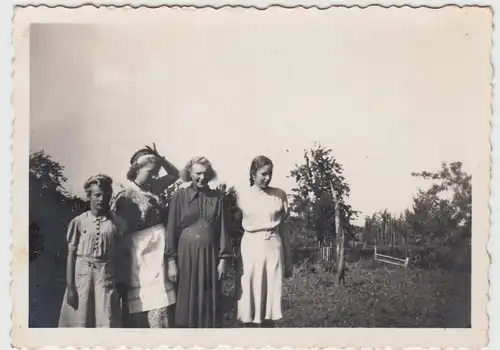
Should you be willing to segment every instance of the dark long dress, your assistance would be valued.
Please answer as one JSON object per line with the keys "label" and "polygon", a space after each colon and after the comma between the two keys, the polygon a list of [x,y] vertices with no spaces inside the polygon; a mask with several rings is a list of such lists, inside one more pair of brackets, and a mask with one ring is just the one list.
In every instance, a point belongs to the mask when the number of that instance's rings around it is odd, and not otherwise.
{"label": "dark long dress", "polygon": [[175,314],[175,323],[177,327],[200,328],[214,328],[221,327],[222,320],[221,289],[221,283],[218,278],[217,267],[220,260],[231,256],[231,247],[225,227],[223,197],[222,193],[208,189],[201,191],[192,186],[178,190],[170,202],[167,232],[167,256],[171,259],[176,259],[179,271],[176,309]]}

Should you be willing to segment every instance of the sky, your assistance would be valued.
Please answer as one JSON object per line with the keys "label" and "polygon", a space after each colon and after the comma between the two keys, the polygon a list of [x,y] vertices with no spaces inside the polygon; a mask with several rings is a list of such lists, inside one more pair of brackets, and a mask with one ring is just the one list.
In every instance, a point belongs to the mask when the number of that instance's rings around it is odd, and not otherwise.
{"label": "sky", "polygon": [[402,12],[387,11],[368,16],[361,11],[341,11],[328,14],[304,14],[299,17],[286,11],[272,16],[265,12],[217,12],[204,16],[194,11],[168,15],[167,20],[148,23],[99,25],[53,24],[33,24],[30,33],[30,151],[44,150],[64,166],[68,190],[82,196],[84,180],[97,173],[106,173],[118,182],[124,181],[130,158],[135,150],[155,142],[160,152],[180,168],[194,155],[205,155],[212,161],[221,181],[238,186],[247,186],[249,165],[253,157],[261,154],[269,156],[275,163],[273,185],[290,192],[295,182],[287,177],[296,164],[303,162],[303,151],[318,142],[332,149],[333,155],[344,167],[344,174],[351,187],[350,204],[365,215],[385,209],[398,213],[411,206],[413,194],[426,183],[411,177],[411,171],[438,170],[442,161],[462,161],[466,170],[473,175],[478,165],[474,153],[476,139],[471,134],[478,116],[489,112],[491,70],[490,61],[489,22],[475,13],[427,11],[418,15]]}

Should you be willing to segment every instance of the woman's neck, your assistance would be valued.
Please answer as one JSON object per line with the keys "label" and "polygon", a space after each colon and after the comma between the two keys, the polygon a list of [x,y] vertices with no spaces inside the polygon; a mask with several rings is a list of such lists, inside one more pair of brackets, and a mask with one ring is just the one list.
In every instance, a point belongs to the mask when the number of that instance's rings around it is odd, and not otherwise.
{"label": "woman's neck", "polygon": [[268,188],[263,188],[260,186],[256,184],[253,185],[253,186],[256,191],[261,192],[266,192],[266,189]]}
{"label": "woman's neck", "polygon": [[150,192],[150,186],[148,186],[147,182],[143,181],[132,180],[133,183],[139,188],[144,191]]}

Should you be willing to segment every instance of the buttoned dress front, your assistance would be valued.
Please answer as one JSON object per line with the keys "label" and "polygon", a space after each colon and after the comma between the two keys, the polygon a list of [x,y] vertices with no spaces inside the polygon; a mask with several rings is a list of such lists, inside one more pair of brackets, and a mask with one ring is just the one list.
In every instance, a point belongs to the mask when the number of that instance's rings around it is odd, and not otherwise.
{"label": "buttoned dress front", "polygon": [[189,187],[178,190],[172,199],[169,209],[169,216],[167,230],[167,257],[176,259],[179,271],[175,319],[177,326],[193,328],[214,328],[222,326],[222,292],[221,283],[217,275],[217,267],[220,259],[229,258],[232,252],[225,225],[225,207],[223,203],[223,194],[209,189],[201,191],[192,185]]}
{"label": "buttoned dress front", "polygon": [[75,283],[78,296],[78,304],[76,309],[67,304],[67,289],[65,293],[59,321],[59,327],[120,327],[121,323],[120,303],[115,284],[115,265],[116,251],[121,239],[124,226],[118,218],[107,216],[95,216],[88,211],[71,220],[67,231],[68,251],[76,253],[75,270]]}

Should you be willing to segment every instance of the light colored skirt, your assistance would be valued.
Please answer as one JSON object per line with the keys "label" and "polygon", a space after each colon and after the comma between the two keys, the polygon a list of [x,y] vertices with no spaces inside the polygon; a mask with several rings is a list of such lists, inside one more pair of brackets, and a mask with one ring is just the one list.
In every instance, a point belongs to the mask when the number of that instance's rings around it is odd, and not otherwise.
{"label": "light colored skirt", "polygon": [[283,254],[281,237],[277,234],[271,234],[264,232],[254,232],[256,233],[245,232],[241,242],[241,264],[240,297],[238,301],[238,320],[247,323],[255,323],[259,324],[266,320],[278,320],[282,318],[281,302],[283,281]]}
{"label": "light colored skirt", "polygon": [[165,225],[158,225],[153,227],[132,233],[126,236],[126,241],[127,249],[130,254],[126,274],[128,283],[127,304],[126,306],[130,314],[140,313],[153,310],[164,309],[176,302],[176,298],[174,286],[166,277],[166,267],[164,255],[165,245]]}

